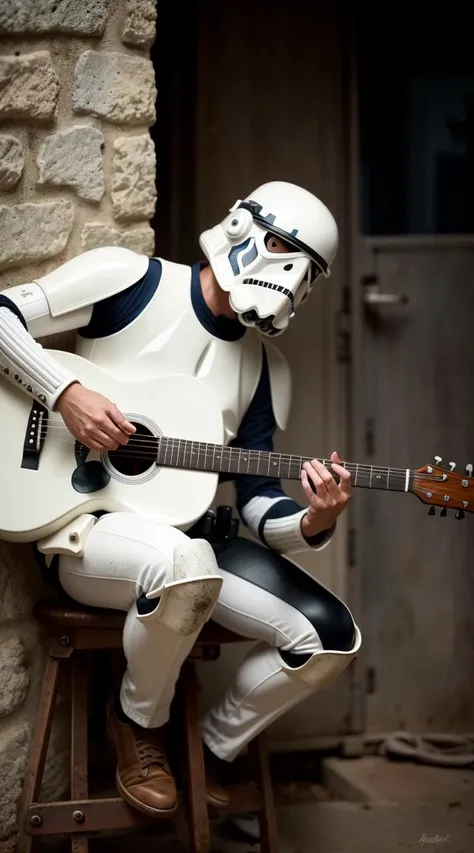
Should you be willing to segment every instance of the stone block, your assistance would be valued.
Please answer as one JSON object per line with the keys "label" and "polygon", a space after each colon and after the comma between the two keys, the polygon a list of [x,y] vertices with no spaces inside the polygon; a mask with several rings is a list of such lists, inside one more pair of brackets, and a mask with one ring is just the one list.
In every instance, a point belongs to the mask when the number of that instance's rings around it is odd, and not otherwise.
{"label": "stone block", "polygon": [[41,149],[38,162],[39,166],[39,178],[38,183],[70,186],[75,190],[78,196],[84,199],[94,201],[100,201],[104,193],[103,147],[105,138],[99,129],[88,126],[78,126],[65,131],[55,133],[47,137]]}
{"label": "stone block", "polygon": [[60,694],[57,699],[50,740],[46,759],[43,779],[41,789],[41,798],[45,801],[67,799],[69,795],[70,749],[70,723],[71,713],[69,699],[64,697]]}
{"label": "stone block", "polygon": [[85,51],[77,61],[75,72],[75,83],[73,95],[73,108],[78,113],[86,113],[101,117],[113,123],[128,123],[132,124],[143,123],[149,125],[155,122],[155,110],[156,90],[153,65],[150,60],[114,52],[105,52]]}
{"label": "stone block", "polygon": [[21,142],[17,137],[7,134],[2,134],[0,137],[0,191],[8,190],[17,184],[20,178],[24,167],[24,162],[23,147]]}
{"label": "stone block", "polygon": [[31,546],[27,544],[0,542],[0,624],[30,616],[34,601],[37,597],[41,582],[41,574],[35,563]]}
{"label": "stone block", "polygon": [[146,255],[150,257],[153,256],[155,249],[155,234],[150,225],[140,228],[129,229],[122,233],[122,239],[120,245],[124,247]]}
{"label": "stone block", "polygon": [[72,228],[74,216],[74,205],[68,201],[40,203],[27,203],[10,206],[0,206],[0,269],[16,264],[53,257],[61,251],[66,245]]}
{"label": "stone block", "polygon": [[107,0],[14,0],[0,0],[0,33],[28,34],[32,33],[63,32],[78,35],[101,35],[104,31],[107,18]]}
{"label": "stone block", "polygon": [[87,250],[104,246],[118,246],[127,248],[150,257],[154,254],[155,236],[153,229],[149,225],[120,231],[110,226],[100,223],[86,222],[82,231],[82,246],[84,250]]}
{"label": "stone block", "polygon": [[113,215],[118,220],[133,220],[151,218],[154,214],[156,202],[156,156],[153,142],[149,135],[130,137],[119,137],[114,144],[114,151],[111,192]]}
{"label": "stone block", "polygon": [[53,68],[49,51],[44,50],[17,57],[11,56],[0,57],[0,119],[24,118],[41,120],[53,118],[56,108],[59,90],[59,80]]}
{"label": "stone block", "polygon": [[122,40],[125,44],[129,44],[138,47],[149,48],[154,41],[156,30],[156,21],[157,13],[155,0],[127,0],[127,13],[122,35]]}
{"label": "stone block", "polygon": [[5,717],[14,712],[23,702],[28,692],[29,676],[24,666],[24,648],[22,643],[17,637],[11,637],[0,642],[0,717]]}
{"label": "stone block", "polygon": [[24,775],[26,770],[29,741],[29,732],[25,723],[14,727],[10,726],[0,733],[0,841],[5,841],[18,829],[17,818],[17,806],[20,795]]}

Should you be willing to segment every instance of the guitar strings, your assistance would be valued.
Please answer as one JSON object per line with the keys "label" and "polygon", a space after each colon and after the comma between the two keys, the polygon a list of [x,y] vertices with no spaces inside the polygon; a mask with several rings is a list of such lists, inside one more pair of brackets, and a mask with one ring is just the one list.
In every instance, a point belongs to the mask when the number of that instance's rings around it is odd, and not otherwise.
{"label": "guitar strings", "polygon": [[[96,453],[100,452],[121,453],[131,459],[148,458],[155,459],[161,438],[171,446],[165,450],[165,455],[171,448],[171,457],[178,448],[184,454],[191,452],[189,448],[176,447],[174,443],[207,444],[193,440],[163,437],[143,436],[136,436],[132,435],[129,439],[129,443],[112,451],[91,451]],[[260,455],[258,462],[264,461],[262,454],[277,455],[282,462],[293,466],[297,464],[297,460],[310,461],[312,457],[303,457],[296,454],[287,454],[241,448],[235,448],[224,445],[215,445],[211,444],[211,449],[203,451],[205,456],[219,449],[225,458],[225,450],[229,451],[228,462],[232,454],[238,452],[242,455],[246,452]],[[342,461],[341,466],[348,470],[349,467],[354,469],[353,473],[373,473],[382,472],[396,483],[398,477],[400,482],[405,481],[407,469],[395,468],[387,466],[369,465],[362,463],[354,463]],[[410,473],[414,479],[435,482],[443,482],[443,477],[438,475],[425,473],[410,469]],[[50,429],[58,429],[69,432],[65,426],[51,424],[47,427],[41,428],[39,432],[41,438],[45,437]],[[65,437],[61,443],[70,447],[75,440],[70,432],[70,440]],[[149,453],[131,453],[137,448],[144,451],[148,449]],[[324,465],[332,465],[331,460],[319,459]],[[255,457],[249,459],[249,464],[255,461]],[[166,467],[173,467],[172,464]]]}
{"label": "guitar strings", "polygon": [[[292,465],[298,464],[298,460],[309,461],[315,457],[304,457],[297,454],[280,454],[276,452],[262,451],[253,449],[235,448],[223,445],[211,445],[211,448],[203,451],[205,456],[220,449],[225,462],[225,451],[228,451],[227,462],[232,455],[240,454],[239,461],[242,461],[242,454],[249,453],[249,464],[255,461],[264,463],[268,456],[275,455],[283,462]],[[131,457],[131,449],[149,450],[149,455],[155,456],[159,449],[160,438],[151,438],[145,441],[131,436],[127,445],[119,447],[110,451],[93,451],[101,452],[123,453]],[[341,461],[341,467],[353,467],[355,473],[364,472],[382,472],[405,479],[407,468],[402,469],[386,466],[371,465]],[[177,447],[172,443],[178,441],[193,444],[202,444],[193,440],[183,439],[171,439],[163,437],[169,446],[164,450],[165,456],[170,450],[171,456],[179,449],[183,454],[200,452],[186,447]],[[442,476],[425,474],[411,470],[411,473],[415,476],[434,481],[442,480]],[[330,459],[319,459],[324,465],[333,465]],[[69,445],[73,442],[65,438],[62,443]],[[259,458],[251,458],[251,453],[259,454]],[[71,433],[71,439],[76,442]],[[134,458],[138,458],[135,453]]]}
{"label": "guitar strings", "polygon": [[[264,451],[220,445],[207,442],[196,441],[191,439],[173,438],[165,436],[149,436],[132,434],[127,445],[108,452],[118,453],[122,452],[130,455],[129,446],[152,450],[156,452],[160,441],[166,441],[171,447],[171,453],[178,449],[185,453],[189,452],[189,448],[179,448],[180,443],[211,446],[203,452],[206,455],[219,449],[223,452],[229,451],[229,456],[236,453],[261,454],[276,455],[283,461],[293,464],[298,459],[309,462],[313,457],[308,457],[297,454],[278,453],[277,451]],[[355,463],[344,461],[340,463],[342,467],[349,466],[356,468],[360,471],[377,471],[390,472],[390,476],[398,474],[406,478],[406,468],[398,468],[389,466],[369,465],[365,463]],[[74,437],[65,425],[57,424],[50,424],[40,428],[39,433],[40,438],[45,438],[48,432],[53,429],[67,432],[75,442]],[[440,476],[432,474],[425,474],[412,471],[413,475],[434,481],[441,480]],[[332,464],[331,460],[318,458],[324,464]]]}
{"label": "guitar strings", "polygon": [[[129,460],[141,460],[148,459],[153,463],[157,462],[158,466],[169,468],[171,470],[179,470],[181,466],[172,464],[167,465],[163,462],[156,459],[156,454],[139,454],[128,452],[124,449],[111,452],[116,453],[122,452]],[[402,476],[398,473],[396,473],[395,478],[389,477],[395,483],[404,484],[406,479],[406,471]],[[426,479],[412,470],[413,478],[423,480]],[[418,491],[423,494],[428,494],[428,488],[419,488]],[[90,451],[96,453],[101,453],[105,451]],[[203,469],[190,469],[203,472]],[[71,445],[68,441],[68,446],[70,449]],[[275,476],[282,476],[280,473]],[[357,483],[353,483],[353,485],[358,485]],[[235,472],[227,472],[231,474]],[[441,481],[440,477],[437,481]],[[218,473],[217,471],[213,473]],[[223,473],[228,473],[224,471]]]}
{"label": "guitar strings", "polygon": [[[126,446],[121,445],[115,450],[110,452],[128,452],[127,448],[131,446],[156,450],[160,442],[164,441],[171,445],[172,454],[175,450],[180,450],[185,453],[190,452],[188,447],[179,447],[180,444],[193,444],[199,447],[203,445],[209,449],[204,449],[205,455],[218,450],[228,451],[230,455],[234,453],[239,453],[275,455],[291,464],[291,460],[301,459],[309,461],[314,458],[318,458],[323,464],[332,464],[331,459],[324,459],[296,454],[281,453],[277,451],[262,451],[252,448],[242,448],[191,439],[163,436],[150,436],[132,434]],[[343,461],[339,464],[356,467],[360,470],[371,470],[390,471],[390,474],[400,473],[400,475],[406,476],[407,468],[401,468]],[[67,427],[60,424],[51,424],[45,427],[41,427],[39,431],[39,437],[44,440],[50,430],[60,430],[64,433],[68,432],[70,437],[75,441],[74,437],[70,432]],[[430,474],[426,472],[426,474],[421,473],[418,475],[434,480],[441,479],[438,475]],[[416,474],[416,470],[411,471]]]}
{"label": "guitar strings", "polygon": [[[171,444],[180,443],[202,445],[212,448],[204,452],[211,452],[211,449],[220,449],[233,453],[238,452],[245,453],[274,454],[285,460],[295,459],[299,458],[304,460],[308,460],[320,457],[313,457],[296,454],[281,453],[277,451],[262,451],[252,448],[244,448],[234,447],[191,439],[163,436],[150,436],[139,434],[130,435],[128,445],[119,447],[125,449],[132,444],[135,446],[146,447],[155,447],[161,441],[165,441]],[[350,464],[359,468],[388,470],[406,475],[406,468],[400,468],[389,466],[368,465],[364,463],[355,463],[345,462],[344,464]],[[71,437],[74,438],[66,426],[59,424],[51,424],[40,428],[39,433],[40,438],[45,438],[50,430],[60,430],[64,432],[68,432]],[[331,464],[331,460],[319,460]],[[183,452],[188,452],[186,447]],[[178,449],[173,446],[173,450]]]}
{"label": "guitar strings", "polygon": [[[189,453],[189,448],[176,447],[176,443],[180,443],[200,445],[206,445],[210,448],[203,451],[206,454],[220,450],[224,452],[228,451],[229,455],[237,453],[260,454],[262,459],[264,455],[274,455],[291,464],[291,460],[301,459],[305,461],[317,458],[324,464],[332,464],[331,460],[314,457],[308,457],[297,454],[280,453],[276,451],[261,451],[251,448],[240,448],[206,442],[202,442],[191,439],[181,439],[164,436],[153,437],[131,435],[126,446],[121,445],[117,449],[109,452],[127,452],[130,446],[157,450],[160,441],[166,441],[171,447],[172,453],[179,449],[184,453]],[[341,466],[348,465],[356,467],[360,470],[367,469],[388,471],[388,466],[367,465],[362,463],[341,462]],[[40,429],[39,434],[41,439],[45,438],[50,429],[59,429],[69,432],[71,439],[75,441],[74,436],[64,427],[60,425],[52,425]],[[400,468],[390,467],[390,473],[398,473],[406,477],[406,468]]]}
{"label": "guitar strings", "polygon": [[[91,450],[90,453],[106,453],[119,454],[125,456],[129,459],[139,460],[140,459],[144,460],[149,459],[150,461],[157,462],[158,466],[173,468],[181,468],[173,462],[166,464],[164,460],[157,459],[156,451],[147,453],[141,452],[136,453],[126,448],[118,448],[117,450],[111,451],[101,451]],[[406,470],[397,472],[390,469],[390,480],[394,482],[404,483],[406,479]],[[61,443],[71,449],[73,446],[72,442],[65,441]],[[220,469],[222,473],[227,473],[225,470],[225,462],[228,460],[224,460],[224,470]],[[352,463],[342,463],[342,468]],[[372,473],[376,475],[376,468],[374,465]],[[386,476],[387,469],[380,469]],[[365,473],[369,472],[371,468],[367,467]],[[359,466],[359,473],[361,472],[362,466]],[[196,466],[196,470],[203,470]],[[282,474],[276,474],[277,477]],[[271,477],[271,474],[266,475]],[[243,471],[244,474],[248,472]]]}
{"label": "guitar strings", "polygon": [[[311,461],[312,458],[316,458],[325,465],[332,465],[331,460],[297,454],[280,453],[276,451],[260,451],[255,449],[233,447],[196,440],[164,436],[150,436],[139,434],[131,434],[126,446],[120,445],[116,450],[110,451],[114,453],[123,452],[129,454],[128,447],[132,446],[157,451],[157,444],[163,440],[172,445],[172,454],[176,449],[180,449],[185,453],[189,452],[187,448],[176,448],[175,443],[187,443],[210,446],[209,450],[204,450],[205,455],[215,450],[229,451],[229,456],[233,453],[252,453],[274,455],[278,456],[281,460],[287,462],[291,465],[293,460]],[[398,474],[402,477],[406,477],[407,468],[400,468],[389,466],[372,465],[344,461],[340,463],[341,467],[350,466],[355,468],[359,471],[377,471],[390,472],[390,476]],[[68,433],[75,442],[74,437],[65,425],[52,423],[41,427],[39,431],[40,438],[44,439],[50,430],[60,430]],[[442,476],[434,474],[425,473],[410,469],[410,471],[414,476],[432,481],[442,481]],[[454,476],[462,476],[458,474]]]}
{"label": "guitar strings", "polygon": [[[207,445],[210,449],[204,451],[209,453],[215,450],[229,451],[229,454],[236,453],[253,453],[275,455],[286,461],[301,459],[305,461],[317,458],[325,464],[332,464],[330,460],[295,454],[281,453],[277,451],[262,451],[251,448],[243,448],[235,447],[196,440],[164,436],[149,436],[132,434],[126,446],[121,445],[118,449],[110,452],[127,451],[128,447],[132,445],[143,448],[156,448],[160,441],[168,442],[172,447],[173,452],[177,449],[176,444],[180,443],[200,445]],[[399,468],[388,466],[367,465],[362,463],[343,462],[342,464],[357,466],[359,469],[386,470],[390,467],[390,473],[399,473],[406,477],[406,468]],[[70,432],[67,427],[60,424],[51,424],[41,428],[38,432],[40,438],[44,440],[50,430],[60,430],[64,433],[68,432],[70,437],[75,441],[74,437]],[[186,453],[189,448],[180,448]]]}

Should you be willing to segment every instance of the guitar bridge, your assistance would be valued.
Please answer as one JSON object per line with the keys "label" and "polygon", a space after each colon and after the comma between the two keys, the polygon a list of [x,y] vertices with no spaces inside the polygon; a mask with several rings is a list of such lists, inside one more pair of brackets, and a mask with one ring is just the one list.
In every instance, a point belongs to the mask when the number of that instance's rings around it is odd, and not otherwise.
{"label": "guitar bridge", "polygon": [[46,436],[48,421],[48,409],[39,403],[33,402],[28,421],[23,448],[23,453],[21,467],[32,470],[38,470],[40,457]]}

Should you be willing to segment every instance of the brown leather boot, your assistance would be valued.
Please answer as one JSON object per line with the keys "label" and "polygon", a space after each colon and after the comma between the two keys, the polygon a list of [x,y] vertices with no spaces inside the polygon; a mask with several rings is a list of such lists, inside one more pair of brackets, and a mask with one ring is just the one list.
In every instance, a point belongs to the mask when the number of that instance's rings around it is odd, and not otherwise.
{"label": "brown leather boot", "polygon": [[215,809],[225,809],[229,804],[229,795],[225,788],[216,780],[219,775],[220,766],[223,762],[212,753],[205,743],[203,743],[204,761],[205,765],[207,804]]}
{"label": "brown leather boot", "polygon": [[123,799],[131,806],[138,810],[158,819],[170,818],[175,814],[178,804],[175,781],[168,764],[164,748],[163,728],[148,730],[140,727],[131,721],[122,720],[121,715],[117,715],[114,698],[109,701],[107,717],[107,730],[115,747],[117,758],[116,785]]}

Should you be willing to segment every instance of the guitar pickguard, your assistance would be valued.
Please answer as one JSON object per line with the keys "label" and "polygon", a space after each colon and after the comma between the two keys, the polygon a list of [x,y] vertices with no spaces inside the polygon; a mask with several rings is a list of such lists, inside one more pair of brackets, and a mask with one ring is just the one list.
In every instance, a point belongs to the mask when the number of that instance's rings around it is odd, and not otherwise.
{"label": "guitar pickguard", "polygon": [[86,494],[93,493],[101,490],[107,486],[110,481],[110,476],[100,461],[90,461],[78,466],[74,471],[71,478],[71,483],[76,492]]}
{"label": "guitar pickguard", "polygon": [[71,478],[71,483],[75,491],[84,494],[93,493],[106,487],[110,481],[110,476],[100,461],[87,461],[87,457],[90,452],[89,448],[76,439],[74,449],[77,467],[74,471]]}

